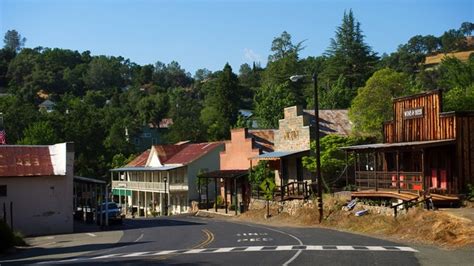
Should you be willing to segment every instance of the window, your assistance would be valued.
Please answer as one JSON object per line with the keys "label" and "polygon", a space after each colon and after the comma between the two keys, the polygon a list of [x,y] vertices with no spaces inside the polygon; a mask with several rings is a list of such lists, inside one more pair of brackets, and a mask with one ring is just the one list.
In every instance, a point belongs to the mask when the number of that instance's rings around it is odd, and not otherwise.
{"label": "window", "polygon": [[7,195],[7,186],[5,185],[0,185],[0,197],[6,197]]}

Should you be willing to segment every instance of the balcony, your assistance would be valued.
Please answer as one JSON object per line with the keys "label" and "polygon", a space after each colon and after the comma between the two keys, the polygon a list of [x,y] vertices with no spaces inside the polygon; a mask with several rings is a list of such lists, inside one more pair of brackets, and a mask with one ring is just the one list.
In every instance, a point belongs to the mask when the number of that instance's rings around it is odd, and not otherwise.
{"label": "balcony", "polygon": [[[112,188],[120,188],[132,190],[136,190],[145,191],[165,193],[165,183],[163,182],[148,182],[128,181],[112,181]],[[170,184],[168,183],[167,185],[169,190],[172,191],[187,191],[188,189],[188,185],[184,183],[178,183],[174,184],[174,183]]]}

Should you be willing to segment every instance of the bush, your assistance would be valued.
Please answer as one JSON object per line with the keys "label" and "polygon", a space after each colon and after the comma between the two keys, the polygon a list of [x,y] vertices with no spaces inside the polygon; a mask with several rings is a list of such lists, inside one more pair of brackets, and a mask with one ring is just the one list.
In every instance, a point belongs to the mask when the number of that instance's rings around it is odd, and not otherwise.
{"label": "bush", "polygon": [[0,221],[0,240],[1,238],[0,245],[0,251],[2,251],[14,246],[15,242],[15,237],[12,230],[11,229],[5,221],[1,220]]}

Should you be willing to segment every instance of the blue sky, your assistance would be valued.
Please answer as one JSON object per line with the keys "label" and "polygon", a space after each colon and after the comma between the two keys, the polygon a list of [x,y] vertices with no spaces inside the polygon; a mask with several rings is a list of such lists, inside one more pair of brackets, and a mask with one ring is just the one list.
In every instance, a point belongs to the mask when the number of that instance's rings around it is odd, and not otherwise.
{"label": "blue sky", "polygon": [[325,51],[336,28],[341,22],[344,11],[352,8],[356,18],[360,21],[368,44],[379,54],[394,52],[399,44],[404,43],[411,37],[417,34],[439,36],[446,30],[459,27],[463,21],[474,21],[474,0],[422,0],[418,1],[410,0],[349,0],[345,1],[331,0],[320,1],[262,0],[251,1],[223,0],[128,1],[118,0],[0,0],[0,35],[11,29],[16,29],[23,36],[27,38],[26,47],[57,47],[81,51],[90,50],[95,56],[99,54],[121,56],[139,64],[147,64],[159,61],[166,63],[174,60],[192,74],[199,68],[206,68],[213,71],[222,69],[225,63],[229,62],[236,73],[241,64],[259,61],[265,66],[273,38],[280,35],[284,29],[291,34],[295,43],[304,39],[306,47],[300,57],[321,55]]}

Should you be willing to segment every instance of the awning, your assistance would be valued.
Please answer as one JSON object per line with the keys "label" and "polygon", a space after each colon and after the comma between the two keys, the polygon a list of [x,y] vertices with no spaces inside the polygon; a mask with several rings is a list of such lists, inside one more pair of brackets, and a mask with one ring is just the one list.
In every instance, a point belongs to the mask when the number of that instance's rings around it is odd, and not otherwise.
{"label": "awning", "polygon": [[110,170],[111,172],[126,171],[166,171],[175,169],[183,167],[183,165],[173,165],[171,166],[153,167],[125,167],[112,169]]}
{"label": "awning", "polygon": [[362,145],[350,146],[341,148],[342,150],[351,151],[373,150],[382,149],[393,149],[402,148],[406,149],[413,148],[420,148],[440,146],[447,145],[451,145],[456,143],[456,139],[448,139],[444,140],[421,141],[410,142],[388,143],[381,143]]}
{"label": "awning", "polygon": [[286,157],[294,155],[304,155],[308,154],[309,156],[309,151],[311,150],[305,150],[301,151],[278,151],[267,153],[261,154],[257,156],[250,158],[250,159],[269,160],[277,160]]}
{"label": "awning", "polygon": [[112,193],[113,195],[122,196],[131,196],[132,194],[131,190],[122,189],[118,188],[114,188],[113,190],[112,188]]}
{"label": "awning", "polygon": [[226,179],[239,178],[248,175],[248,170],[216,170],[218,171],[214,171],[205,173],[199,175],[200,178],[222,178]]}

